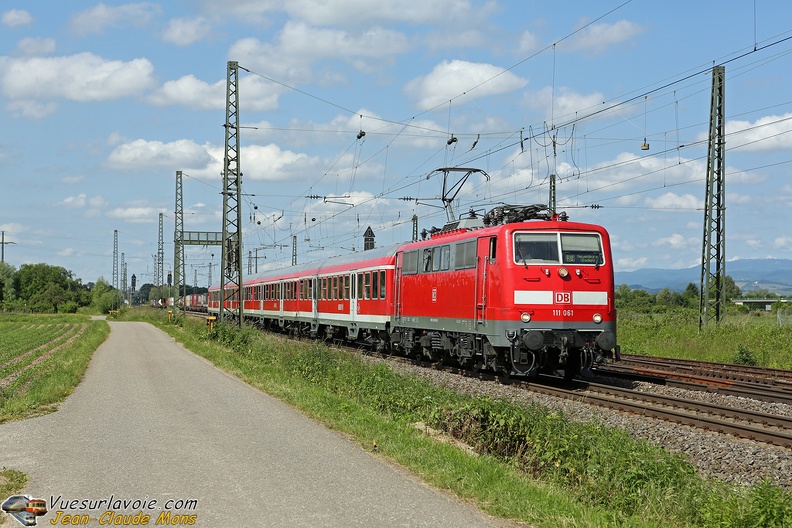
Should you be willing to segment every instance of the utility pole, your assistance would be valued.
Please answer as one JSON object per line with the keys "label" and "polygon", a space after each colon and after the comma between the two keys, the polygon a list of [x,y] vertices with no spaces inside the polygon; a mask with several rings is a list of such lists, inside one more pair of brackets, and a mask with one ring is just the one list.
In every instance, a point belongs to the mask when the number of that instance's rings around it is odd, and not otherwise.
{"label": "utility pole", "polygon": [[725,248],[725,130],[725,66],[714,66],[712,76],[712,88],[708,151],[706,190],[701,272],[700,293],[699,331],[713,319],[719,325],[725,313],[725,265],[726,261]]}
{"label": "utility pole", "polygon": [[223,178],[223,215],[221,281],[222,300],[218,320],[223,321],[226,302],[237,301],[238,311],[238,323],[241,328],[243,321],[243,307],[244,295],[242,289],[243,280],[242,269],[242,250],[241,179],[239,152],[238,64],[236,61],[228,61],[227,66],[227,83],[225,137],[225,148]]}
{"label": "utility pole", "polygon": [[15,242],[6,242],[5,239],[4,235],[4,231],[2,231],[2,236],[0,242],[0,262],[4,262],[4,249],[6,244],[15,244]]}

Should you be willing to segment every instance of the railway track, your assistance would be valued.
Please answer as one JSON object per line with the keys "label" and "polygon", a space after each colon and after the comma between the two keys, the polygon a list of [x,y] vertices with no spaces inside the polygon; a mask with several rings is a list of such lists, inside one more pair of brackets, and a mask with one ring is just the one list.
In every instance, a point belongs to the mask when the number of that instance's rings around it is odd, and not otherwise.
{"label": "railway track", "polygon": [[[490,373],[474,373],[454,367],[448,367],[418,362],[422,366],[492,381],[497,381],[549,396],[566,399],[696,428],[792,449],[792,417],[763,413],[664,395],[654,394],[587,381],[565,381],[549,376],[540,377],[540,381],[504,379]],[[395,358],[396,361],[417,362],[401,358]]]}
{"label": "railway track", "polygon": [[745,367],[750,370],[745,374],[739,374],[739,365],[711,363],[699,361],[637,356],[623,356],[622,361],[598,368],[596,372],[598,376],[607,376],[635,381],[641,381],[685,389],[753,399],[768,402],[792,405],[792,372],[778,369],[769,369],[761,367]]}

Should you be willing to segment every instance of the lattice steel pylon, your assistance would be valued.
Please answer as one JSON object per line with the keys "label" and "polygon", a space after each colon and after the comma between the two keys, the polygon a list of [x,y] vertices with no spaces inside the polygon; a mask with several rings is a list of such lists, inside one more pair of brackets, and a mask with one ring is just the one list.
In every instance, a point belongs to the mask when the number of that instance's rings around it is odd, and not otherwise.
{"label": "lattice steel pylon", "polygon": [[183,200],[182,171],[176,171],[175,208],[174,250],[174,284],[178,296],[184,297],[186,292],[184,246],[183,241],[184,232],[183,209]]}
{"label": "lattice steel pylon", "polygon": [[112,267],[113,265],[112,274],[112,284],[113,288],[117,290],[119,285],[118,282],[118,230],[114,230],[114,239],[113,260]]}
{"label": "lattice steel pylon", "polygon": [[242,268],[242,217],[240,204],[241,200],[241,175],[239,153],[239,118],[238,95],[238,63],[230,60],[227,64],[227,86],[225,134],[225,149],[223,179],[223,217],[221,271],[222,304],[219,313],[219,321],[223,320],[226,306],[232,306],[236,301],[238,325],[243,326],[243,293],[241,289],[243,281]]}
{"label": "lattice steel pylon", "polygon": [[725,104],[725,66],[715,66],[713,70],[707,170],[704,226],[703,233],[700,298],[699,331],[712,320],[719,325],[725,313],[725,265],[726,261],[725,246]]}
{"label": "lattice steel pylon", "polygon": [[[164,230],[164,214],[159,212],[158,244],[158,247],[156,260],[155,281],[155,286],[161,287],[164,283]],[[160,297],[163,297],[162,292],[160,292]]]}

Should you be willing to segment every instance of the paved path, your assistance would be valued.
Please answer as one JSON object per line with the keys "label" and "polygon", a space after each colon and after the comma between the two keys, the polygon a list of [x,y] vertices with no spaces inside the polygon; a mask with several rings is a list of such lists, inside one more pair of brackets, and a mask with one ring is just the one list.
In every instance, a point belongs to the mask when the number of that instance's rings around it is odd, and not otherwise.
{"label": "paved path", "polygon": [[194,515],[194,526],[219,527],[241,526],[374,527],[459,527],[502,526],[499,522],[427,486],[308,419],[277,400],[221,372],[201,358],[182,348],[163,332],[146,323],[112,322],[109,339],[97,350],[83,381],[55,414],[0,426],[0,465],[25,471],[30,477],[25,493],[47,500],[50,512],[37,520],[40,527],[51,523],[60,508],[65,514],[89,515],[91,526],[98,526],[104,506],[85,512],[62,502],[51,509],[50,500],[153,500],[157,501],[155,508],[118,508],[118,514],[150,513],[149,525],[154,526],[168,500],[196,500],[197,506],[170,510],[173,515]]}

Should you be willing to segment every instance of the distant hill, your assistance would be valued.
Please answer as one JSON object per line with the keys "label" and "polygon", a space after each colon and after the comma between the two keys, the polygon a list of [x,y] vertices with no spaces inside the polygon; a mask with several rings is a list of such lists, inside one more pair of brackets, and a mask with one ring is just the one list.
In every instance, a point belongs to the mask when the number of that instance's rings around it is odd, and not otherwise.
{"label": "distant hill", "polygon": [[[765,289],[780,295],[792,295],[792,259],[740,259],[726,263],[726,274],[731,277],[743,293],[759,289]],[[616,285],[626,284],[632,289],[640,289],[652,293],[656,293],[665,288],[682,293],[689,283],[700,286],[700,267],[693,267],[684,269],[655,269],[649,268],[626,272],[615,272],[615,279]]]}

